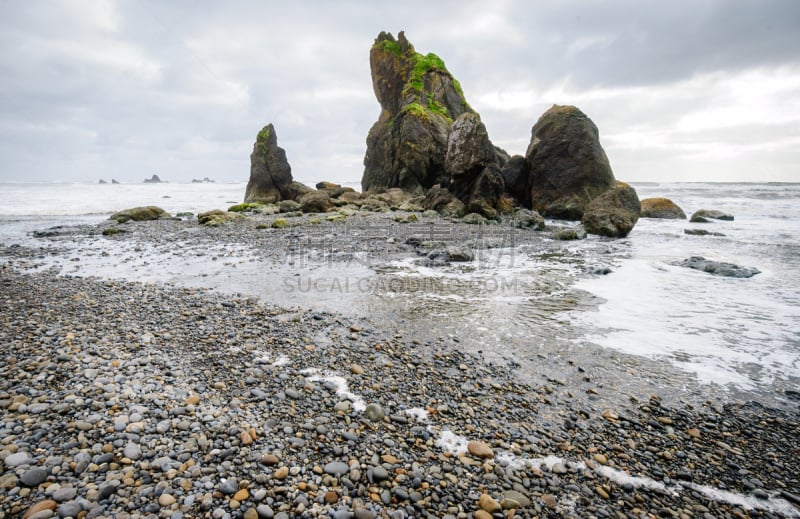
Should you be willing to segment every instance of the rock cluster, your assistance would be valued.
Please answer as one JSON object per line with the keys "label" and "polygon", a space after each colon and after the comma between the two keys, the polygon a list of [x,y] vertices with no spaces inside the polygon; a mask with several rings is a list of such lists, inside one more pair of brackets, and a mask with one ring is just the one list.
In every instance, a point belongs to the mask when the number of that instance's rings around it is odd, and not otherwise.
{"label": "rock cluster", "polygon": [[399,188],[415,195],[426,194],[425,208],[457,215],[477,213],[489,218],[514,209],[511,201],[550,217],[579,220],[590,201],[617,184],[600,142],[597,127],[584,113],[574,106],[553,106],[535,123],[526,156],[509,157],[507,153],[493,145],[479,115],[469,106],[459,85],[437,55],[419,55],[401,31],[397,39],[383,31],[375,41],[370,54],[373,87],[381,108],[381,115],[368,134],[362,188],[366,192],[379,192],[392,188]]}

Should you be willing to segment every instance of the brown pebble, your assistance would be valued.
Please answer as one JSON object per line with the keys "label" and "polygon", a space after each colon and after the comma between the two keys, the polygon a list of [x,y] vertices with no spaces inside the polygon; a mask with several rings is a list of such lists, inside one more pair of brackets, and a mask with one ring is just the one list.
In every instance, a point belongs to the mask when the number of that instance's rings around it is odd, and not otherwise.
{"label": "brown pebble", "polygon": [[695,438],[699,439],[701,436],[701,434],[699,430],[695,428],[694,428],[687,430],[687,434],[692,437]]}
{"label": "brown pebble", "polygon": [[248,431],[242,431],[240,435],[241,443],[242,445],[247,446],[251,445],[253,443],[253,439]]}
{"label": "brown pebble", "polygon": [[289,468],[285,466],[278,468],[273,475],[274,479],[282,480],[288,477],[289,473]]}
{"label": "brown pebble", "polygon": [[57,506],[56,501],[49,499],[40,501],[31,506],[27,511],[23,514],[22,519],[26,519],[31,516],[39,512],[47,510],[55,510]]}
{"label": "brown pebble", "polygon": [[493,451],[489,445],[483,442],[474,440],[468,442],[467,449],[471,455],[476,457],[485,459],[494,457]]}
{"label": "brown pebble", "polygon": [[487,512],[492,513],[501,512],[502,510],[500,503],[489,495],[484,493],[480,497],[478,503],[479,508]]}
{"label": "brown pebble", "polygon": [[200,402],[200,397],[197,395],[190,395],[186,400],[186,404],[189,405],[196,405]]}
{"label": "brown pebble", "polygon": [[278,457],[276,455],[272,454],[263,454],[261,458],[261,462],[266,465],[270,466],[277,465],[280,461]]}
{"label": "brown pebble", "polygon": [[604,499],[609,499],[610,497],[608,493],[603,487],[599,486],[597,486],[595,490],[600,497]]}
{"label": "brown pebble", "polygon": [[557,506],[557,502],[556,497],[550,494],[543,494],[540,499],[548,508],[555,509]]}
{"label": "brown pebble", "polygon": [[249,492],[247,489],[241,489],[235,493],[233,497],[234,500],[241,502],[246,500],[250,497]]}
{"label": "brown pebble", "polygon": [[249,508],[244,514],[244,519],[258,519],[258,513],[255,508]]}
{"label": "brown pebble", "polygon": [[353,364],[350,366],[350,370],[352,374],[360,375],[364,373],[364,368],[357,364]]}
{"label": "brown pebble", "polygon": [[338,502],[339,497],[337,493],[333,491],[329,491],[324,494],[324,501],[329,504],[334,504]]}
{"label": "brown pebble", "polygon": [[477,510],[474,515],[474,519],[492,519],[492,514],[483,510]]}
{"label": "brown pebble", "polygon": [[175,503],[176,501],[175,497],[169,494],[161,494],[158,499],[158,503],[163,507],[168,507]]}
{"label": "brown pebble", "polygon": [[609,462],[606,456],[602,454],[598,453],[593,455],[593,457],[596,462],[605,465]]}

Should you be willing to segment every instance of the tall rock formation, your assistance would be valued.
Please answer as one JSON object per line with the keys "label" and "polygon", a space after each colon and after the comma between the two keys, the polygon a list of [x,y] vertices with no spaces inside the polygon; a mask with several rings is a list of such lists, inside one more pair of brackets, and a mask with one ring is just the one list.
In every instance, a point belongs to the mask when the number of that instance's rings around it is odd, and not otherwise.
{"label": "tall rock formation", "polygon": [[[606,191],[615,187],[616,182],[607,157],[599,141],[599,132],[594,123],[577,107],[554,105],[540,117],[532,129],[532,136],[525,158],[531,206],[545,216],[573,220],[580,220],[587,204],[594,198]],[[525,198],[517,196],[519,201]]]}
{"label": "tall rock formation", "polygon": [[251,162],[250,176],[246,190],[244,202],[249,203],[255,202],[268,203],[276,202],[287,199],[295,198],[291,168],[287,160],[285,150],[277,145],[277,137],[273,126],[271,122],[258,133],[250,158]]}
{"label": "tall rock formation", "polygon": [[370,50],[370,61],[373,89],[381,107],[379,119],[371,128],[367,138],[367,150],[364,161],[365,168],[362,180],[362,191],[380,191],[397,187],[414,194],[421,194],[434,185],[447,180],[445,165],[450,127],[455,119],[465,113],[475,113],[465,99],[459,83],[452,76],[441,59],[434,54],[420,55],[401,31],[396,39],[389,33],[381,32]]}

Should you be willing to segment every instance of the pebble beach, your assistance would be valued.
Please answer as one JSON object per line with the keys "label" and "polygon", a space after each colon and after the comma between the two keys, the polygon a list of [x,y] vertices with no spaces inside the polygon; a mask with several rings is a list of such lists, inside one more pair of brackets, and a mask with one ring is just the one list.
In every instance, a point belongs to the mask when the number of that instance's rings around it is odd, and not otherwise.
{"label": "pebble beach", "polygon": [[[354,518],[669,517],[683,518],[800,517],[800,422],[796,415],[751,402],[676,404],[646,392],[610,408],[593,399],[603,381],[593,380],[579,362],[565,361],[565,379],[537,386],[523,381],[509,368],[462,349],[453,337],[421,338],[399,324],[305,309],[287,309],[253,297],[203,289],[66,275],[51,269],[33,271],[18,267],[37,263],[41,250],[3,247],[7,261],[0,268],[2,366],[0,385],[0,518],[262,518],[315,517]],[[151,230],[157,226],[182,231],[186,223],[165,221],[129,225]],[[205,229],[196,233],[211,240],[221,229]],[[90,231],[99,236],[109,223]]]}

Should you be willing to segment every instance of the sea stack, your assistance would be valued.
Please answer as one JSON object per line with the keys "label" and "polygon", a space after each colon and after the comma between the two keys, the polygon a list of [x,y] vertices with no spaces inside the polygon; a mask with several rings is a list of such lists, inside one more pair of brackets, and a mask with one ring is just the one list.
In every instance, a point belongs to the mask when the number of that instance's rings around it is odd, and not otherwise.
{"label": "sea stack", "polygon": [[273,203],[292,198],[291,187],[293,182],[290,165],[287,159],[285,150],[277,145],[277,136],[273,124],[270,123],[258,132],[250,158],[251,164],[250,175],[245,195],[244,202],[249,203]]}

